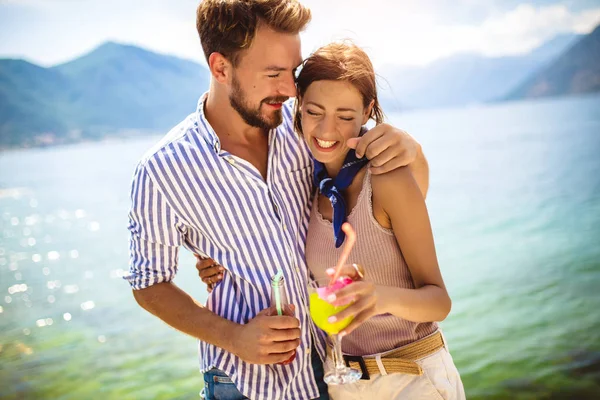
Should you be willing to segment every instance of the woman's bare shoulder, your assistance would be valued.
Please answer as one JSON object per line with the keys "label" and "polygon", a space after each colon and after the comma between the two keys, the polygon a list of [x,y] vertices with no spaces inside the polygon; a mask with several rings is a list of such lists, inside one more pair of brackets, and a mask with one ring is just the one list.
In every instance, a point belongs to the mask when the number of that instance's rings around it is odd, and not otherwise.
{"label": "woman's bare shoulder", "polygon": [[372,186],[374,194],[394,193],[404,189],[405,190],[417,184],[409,167],[405,166],[406,167],[401,167],[385,173],[376,175],[372,174],[371,177]]}

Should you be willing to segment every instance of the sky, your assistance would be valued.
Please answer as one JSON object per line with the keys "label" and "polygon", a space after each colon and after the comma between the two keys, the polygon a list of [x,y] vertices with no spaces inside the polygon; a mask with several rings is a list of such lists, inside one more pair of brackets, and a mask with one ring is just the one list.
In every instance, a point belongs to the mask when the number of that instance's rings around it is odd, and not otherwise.
{"label": "sky", "polygon": [[[493,57],[526,53],[557,35],[564,33],[589,33],[600,21],[600,0],[543,1],[495,0],[301,0],[312,9],[313,19],[302,36],[304,56],[332,40],[350,38],[367,51],[376,66],[387,65],[405,65],[422,66],[444,57],[467,52]],[[204,63],[195,24],[195,11],[199,0],[0,0],[0,58],[22,58],[43,66],[53,66],[80,56],[108,40],[140,46],[156,52],[172,55]]]}

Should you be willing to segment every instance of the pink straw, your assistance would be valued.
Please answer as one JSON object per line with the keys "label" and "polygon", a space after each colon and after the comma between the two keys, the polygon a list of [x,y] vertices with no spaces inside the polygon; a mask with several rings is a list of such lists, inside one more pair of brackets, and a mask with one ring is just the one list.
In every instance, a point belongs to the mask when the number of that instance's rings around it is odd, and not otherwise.
{"label": "pink straw", "polygon": [[356,232],[348,222],[346,222],[342,225],[342,229],[346,236],[344,247],[337,264],[335,268],[335,271],[330,282],[330,285],[334,283],[338,279],[342,269],[343,265],[345,265],[347,259],[356,241]]}

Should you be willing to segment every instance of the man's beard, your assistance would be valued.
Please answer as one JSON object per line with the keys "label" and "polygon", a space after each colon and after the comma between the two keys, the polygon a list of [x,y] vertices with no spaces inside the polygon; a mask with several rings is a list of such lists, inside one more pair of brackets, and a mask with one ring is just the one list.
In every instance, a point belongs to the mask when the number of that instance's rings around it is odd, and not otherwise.
{"label": "man's beard", "polygon": [[261,107],[263,103],[282,103],[289,99],[283,96],[273,97],[268,97],[262,100],[256,108],[251,107],[246,100],[246,96],[241,87],[239,82],[235,76],[232,78],[232,91],[229,96],[230,104],[238,113],[247,124],[253,127],[259,128],[267,130],[274,129],[282,123],[282,113],[281,109],[274,111],[271,119],[266,118],[265,116],[261,114]]}

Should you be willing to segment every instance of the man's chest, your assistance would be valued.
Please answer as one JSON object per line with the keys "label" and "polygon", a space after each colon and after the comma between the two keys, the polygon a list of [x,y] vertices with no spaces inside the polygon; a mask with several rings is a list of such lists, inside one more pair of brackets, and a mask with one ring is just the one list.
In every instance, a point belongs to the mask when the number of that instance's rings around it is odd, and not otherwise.
{"label": "man's chest", "polygon": [[[294,248],[293,242],[299,243],[304,240],[304,229],[307,225],[310,209],[312,185],[312,162],[309,155],[299,143],[273,142],[266,154],[260,155],[260,151],[253,152],[248,148],[237,148],[238,156],[227,150],[216,151],[211,147],[181,146],[173,149],[161,163],[166,168],[150,168],[157,173],[153,177],[166,201],[174,209],[180,223],[186,232],[188,245],[201,249],[211,249],[225,253],[237,253],[269,248],[284,241]],[[251,162],[253,160],[260,165],[268,164],[265,179]]]}
{"label": "man's chest", "polygon": [[189,179],[180,182],[177,192],[186,194],[172,200],[185,199],[174,206],[179,210],[185,225],[210,237],[212,242],[221,246],[228,247],[237,242],[254,239],[264,241],[280,236],[282,229],[297,231],[307,222],[307,210],[309,210],[311,190],[310,173],[306,168],[294,171],[283,170],[277,162],[272,165],[273,171],[268,171],[268,179],[264,180],[248,169],[250,165],[238,163],[233,157],[232,161],[210,164],[214,167],[201,169]]}
{"label": "man's chest", "polygon": [[205,173],[193,180],[185,190],[192,194],[190,204],[186,207],[183,215],[186,227],[186,247],[195,252],[210,257],[225,267],[235,275],[255,284],[275,274],[283,265],[302,266],[305,262],[297,250],[304,247],[310,207],[310,185],[307,185],[305,171],[270,175],[266,182],[228,165],[226,173]]}
{"label": "man's chest", "polygon": [[259,175],[265,180],[267,179],[268,161],[268,145],[266,140],[261,142],[249,144],[231,143],[223,143],[222,149],[238,159],[243,160],[258,171]]}

